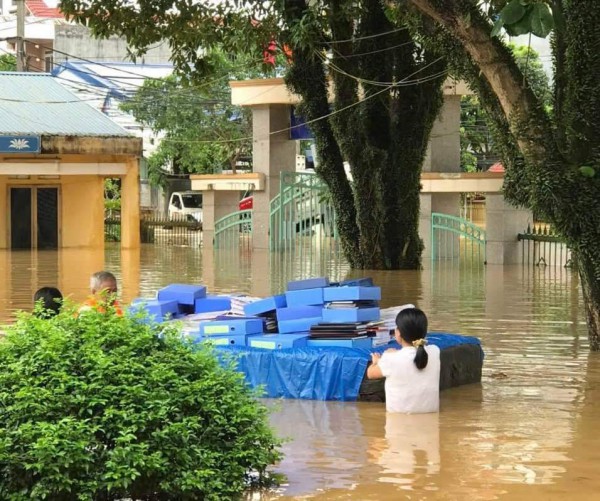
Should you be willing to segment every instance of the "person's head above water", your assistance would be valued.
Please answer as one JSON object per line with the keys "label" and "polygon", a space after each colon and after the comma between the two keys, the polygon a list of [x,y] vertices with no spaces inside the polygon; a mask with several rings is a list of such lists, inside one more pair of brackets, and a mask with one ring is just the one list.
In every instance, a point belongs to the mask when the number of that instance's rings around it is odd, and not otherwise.
{"label": "person's head above water", "polygon": [[417,308],[407,308],[400,311],[396,318],[396,335],[398,342],[404,341],[405,345],[411,345],[417,349],[417,352],[414,361],[418,369],[422,369],[427,366],[428,356],[425,348],[426,342],[425,338],[427,334],[428,325],[428,321],[424,312]]}
{"label": "person's head above water", "polygon": [[43,287],[34,293],[34,303],[36,304],[41,301],[44,309],[43,316],[46,317],[50,317],[54,316],[60,312],[63,297],[60,291],[54,287]]}
{"label": "person's head above water", "polygon": [[95,273],[91,277],[90,282],[90,286],[91,292],[95,295],[99,293],[110,294],[116,294],[118,289],[116,277],[111,273],[107,271],[100,271]]}

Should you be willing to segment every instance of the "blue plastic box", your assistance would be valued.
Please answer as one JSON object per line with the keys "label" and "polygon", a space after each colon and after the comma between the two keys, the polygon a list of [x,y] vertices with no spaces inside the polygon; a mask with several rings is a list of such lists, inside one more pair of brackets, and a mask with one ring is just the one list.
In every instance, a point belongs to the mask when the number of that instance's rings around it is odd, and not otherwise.
{"label": "blue plastic box", "polygon": [[230,346],[234,345],[239,346],[247,346],[247,339],[249,336],[243,334],[239,335],[237,334],[235,335],[216,335],[208,337],[198,337],[196,342],[204,342],[209,343],[216,346]]}
{"label": "blue plastic box", "polygon": [[294,334],[269,334],[253,336],[248,336],[247,341],[247,345],[254,348],[273,349],[298,348],[306,346],[308,338],[308,333],[298,333]]}
{"label": "blue plastic box", "polygon": [[292,320],[315,317],[321,317],[322,311],[322,306],[292,306],[294,307],[281,308],[276,310],[276,316],[278,321],[283,321]]}
{"label": "blue plastic box", "polygon": [[309,339],[307,343],[307,347],[344,347],[369,350],[372,348],[372,338],[362,336],[357,338],[349,339]]}
{"label": "blue plastic box", "polygon": [[207,296],[204,298],[196,299],[194,309],[194,313],[200,313],[218,311],[229,311],[231,308],[231,298],[224,296]]}
{"label": "blue plastic box", "polygon": [[374,286],[374,284],[373,279],[369,277],[364,277],[366,278],[350,279],[339,282],[340,287],[341,286],[356,286],[369,287]]}
{"label": "blue plastic box", "polygon": [[322,321],[325,323],[344,323],[363,322],[376,321],[380,319],[380,308],[323,308]]}
{"label": "blue plastic box", "polygon": [[197,299],[206,297],[206,287],[201,285],[172,284],[163,288],[158,291],[157,299],[163,301],[172,300],[176,301],[182,305],[194,306]]}
{"label": "blue plastic box", "polygon": [[330,287],[323,289],[323,297],[325,302],[336,301],[377,301],[381,299],[381,291],[380,287],[348,286],[342,286],[340,287]]}
{"label": "blue plastic box", "polygon": [[296,281],[292,281],[288,282],[287,291],[297,291],[299,290],[310,289],[328,287],[330,284],[328,277],[320,277],[318,278],[314,278]]}
{"label": "blue plastic box", "polygon": [[262,319],[247,319],[243,320],[230,320],[212,321],[200,322],[199,327],[199,331],[201,335],[206,336],[239,334],[253,334],[262,333],[264,329],[264,324]]}
{"label": "blue plastic box", "polygon": [[279,308],[283,308],[287,306],[286,299],[285,295],[282,294],[273,296],[251,303],[244,305],[244,311],[246,315],[258,315],[274,311]]}
{"label": "blue plastic box", "polygon": [[324,305],[323,292],[324,288],[315,288],[311,289],[308,289],[289,291],[285,293],[286,300],[289,307],[321,305]]}
{"label": "blue plastic box", "polygon": [[130,304],[129,311],[135,314],[140,311],[146,311],[148,315],[153,321],[160,322],[166,319],[176,317],[179,312],[178,304],[177,301],[166,301],[154,300],[136,299]]}
{"label": "blue plastic box", "polygon": [[323,318],[319,317],[314,317],[299,319],[282,321],[278,321],[278,329],[279,333],[293,333],[309,331],[312,326],[321,323]]}

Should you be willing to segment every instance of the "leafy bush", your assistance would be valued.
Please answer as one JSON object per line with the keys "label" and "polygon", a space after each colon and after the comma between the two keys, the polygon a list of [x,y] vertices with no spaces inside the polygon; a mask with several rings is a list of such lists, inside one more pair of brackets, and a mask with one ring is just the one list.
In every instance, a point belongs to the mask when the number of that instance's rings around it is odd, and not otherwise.
{"label": "leafy bush", "polygon": [[0,344],[0,500],[46,499],[51,500],[218,500],[235,498],[253,483],[266,481],[266,468],[279,459],[278,442],[268,425],[266,408],[257,402],[240,375],[229,368],[222,368],[209,347],[193,348],[182,340],[176,326],[159,327],[134,318],[90,312],[78,317],[71,311],[64,311],[53,319],[44,320],[23,313]]}

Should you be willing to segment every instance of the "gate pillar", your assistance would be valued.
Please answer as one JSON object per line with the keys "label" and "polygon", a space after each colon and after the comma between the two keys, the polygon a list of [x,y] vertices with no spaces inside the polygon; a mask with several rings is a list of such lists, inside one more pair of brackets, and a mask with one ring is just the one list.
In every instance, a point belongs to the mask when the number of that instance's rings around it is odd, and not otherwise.
{"label": "gate pillar", "polygon": [[289,134],[290,118],[290,106],[279,104],[260,104],[252,106],[253,134],[253,172],[265,174],[265,190],[253,193],[253,225],[252,248],[269,250],[270,201],[279,193],[280,185],[280,172],[285,171],[295,172],[297,146],[295,141],[290,140]]}
{"label": "gate pillar", "polygon": [[[457,173],[461,171],[460,160],[460,95],[446,95],[440,114],[433,126],[425,160],[423,164],[423,172],[430,172]],[[423,260],[431,258],[431,214],[436,212],[456,216],[460,216],[460,193],[420,193],[420,205],[419,233],[424,244],[424,248],[422,256]],[[445,258],[446,249],[440,249],[440,257]]]}
{"label": "gate pillar", "polygon": [[517,235],[525,229],[529,224],[533,225],[533,217],[531,211],[516,208],[508,204],[504,199],[503,194],[488,194],[486,196],[486,226],[487,240],[486,255],[488,264],[518,264],[522,262],[522,256],[519,248],[521,244],[517,241]]}

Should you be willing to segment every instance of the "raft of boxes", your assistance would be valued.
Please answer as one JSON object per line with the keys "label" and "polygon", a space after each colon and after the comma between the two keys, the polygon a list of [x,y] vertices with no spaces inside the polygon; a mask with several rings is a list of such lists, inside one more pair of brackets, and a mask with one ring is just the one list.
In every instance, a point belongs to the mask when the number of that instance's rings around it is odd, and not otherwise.
{"label": "raft of boxes", "polygon": [[[389,331],[375,335],[380,317],[379,301],[381,297],[381,290],[368,278],[332,283],[325,277],[289,282],[285,293],[258,300],[244,305],[244,317],[223,314],[217,315],[213,319],[199,322],[197,331],[187,333],[197,342],[209,341],[216,345],[233,345],[272,349],[339,346],[363,349],[370,349],[377,338],[381,344],[389,342]],[[169,318],[176,318],[186,315],[210,312],[225,312],[231,308],[231,298],[223,296],[207,296],[205,286],[174,284],[160,290],[155,300],[136,300],[130,308],[145,309],[151,318],[158,321]],[[276,332],[271,332],[272,326],[276,327]]]}

